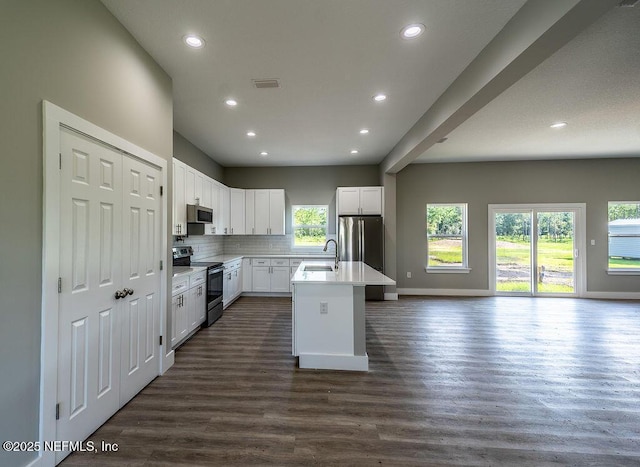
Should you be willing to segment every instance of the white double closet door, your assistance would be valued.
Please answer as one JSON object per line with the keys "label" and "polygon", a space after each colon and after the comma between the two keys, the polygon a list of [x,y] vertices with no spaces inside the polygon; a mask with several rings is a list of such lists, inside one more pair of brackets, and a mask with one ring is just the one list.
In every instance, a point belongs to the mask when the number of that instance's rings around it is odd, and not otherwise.
{"label": "white double closet door", "polygon": [[[57,440],[83,440],[94,431],[159,374],[160,297],[161,283],[160,267],[162,220],[160,189],[161,169],[63,127],[60,134],[61,168],[60,268],[61,274],[61,292],[59,296],[58,353],[58,387],[59,417],[56,436]],[[116,298],[116,293],[126,289],[133,291],[122,298]]]}

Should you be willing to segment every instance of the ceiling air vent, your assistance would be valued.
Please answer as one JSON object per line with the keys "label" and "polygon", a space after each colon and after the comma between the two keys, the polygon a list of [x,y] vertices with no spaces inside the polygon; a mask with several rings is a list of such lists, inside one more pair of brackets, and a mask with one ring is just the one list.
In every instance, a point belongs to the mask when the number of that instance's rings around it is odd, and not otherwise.
{"label": "ceiling air vent", "polygon": [[623,0],[618,3],[619,8],[620,7],[634,7],[638,1],[639,0]]}
{"label": "ceiling air vent", "polygon": [[255,87],[259,89],[268,88],[279,88],[280,86],[278,79],[253,79],[252,81]]}

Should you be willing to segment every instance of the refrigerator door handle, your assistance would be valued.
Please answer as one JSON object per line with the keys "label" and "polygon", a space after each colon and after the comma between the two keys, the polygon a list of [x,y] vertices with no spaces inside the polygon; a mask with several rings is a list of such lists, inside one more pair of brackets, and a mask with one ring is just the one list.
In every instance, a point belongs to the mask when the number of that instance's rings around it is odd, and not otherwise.
{"label": "refrigerator door handle", "polygon": [[364,233],[364,229],[365,227],[363,218],[359,220],[360,234],[360,239],[359,243],[360,249],[360,261],[365,262]]}

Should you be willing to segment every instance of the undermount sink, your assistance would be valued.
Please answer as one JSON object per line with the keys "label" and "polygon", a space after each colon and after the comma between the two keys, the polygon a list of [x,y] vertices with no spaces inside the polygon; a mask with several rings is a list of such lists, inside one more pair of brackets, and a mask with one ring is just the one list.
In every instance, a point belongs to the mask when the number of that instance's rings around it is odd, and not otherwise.
{"label": "undermount sink", "polygon": [[306,265],[304,269],[304,271],[317,272],[332,272],[333,270],[332,266],[326,265]]}

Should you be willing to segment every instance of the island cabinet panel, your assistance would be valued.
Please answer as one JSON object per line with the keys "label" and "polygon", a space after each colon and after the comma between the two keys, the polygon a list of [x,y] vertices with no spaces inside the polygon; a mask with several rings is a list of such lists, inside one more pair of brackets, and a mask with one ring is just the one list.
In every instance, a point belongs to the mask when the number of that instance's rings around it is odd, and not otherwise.
{"label": "island cabinet panel", "polygon": [[[308,355],[322,356],[327,355],[346,359],[355,356],[355,337],[361,335],[360,331],[356,333],[354,327],[354,316],[352,312],[354,302],[353,285],[320,285],[296,284],[294,289],[295,299],[295,336],[297,353],[303,360]],[[360,345],[361,355],[365,355]],[[301,367],[305,364],[301,360]]]}

